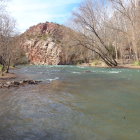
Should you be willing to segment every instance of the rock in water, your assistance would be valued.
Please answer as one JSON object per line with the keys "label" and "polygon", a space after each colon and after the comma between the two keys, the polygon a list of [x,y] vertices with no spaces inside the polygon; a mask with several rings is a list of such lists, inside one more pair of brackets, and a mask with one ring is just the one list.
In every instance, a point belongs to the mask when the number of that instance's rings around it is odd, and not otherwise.
{"label": "rock in water", "polygon": [[25,85],[35,85],[40,83],[42,81],[28,80],[24,80],[20,81],[10,81],[4,82],[0,82],[0,88],[4,88],[17,87]]}

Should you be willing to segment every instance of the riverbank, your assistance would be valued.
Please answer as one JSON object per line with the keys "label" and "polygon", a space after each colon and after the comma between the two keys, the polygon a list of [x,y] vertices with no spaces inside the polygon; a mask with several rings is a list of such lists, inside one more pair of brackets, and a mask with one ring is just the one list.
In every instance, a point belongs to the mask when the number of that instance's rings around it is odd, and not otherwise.
{"label": "riverbank", "polygon": [[33,80],[22,80],[16,79],[19,77],[14,73],[4,73],[4,75],[2,76],[0,76],[0,89],[3,88],[17,87],[21,86],[30,85],[36,85],[40,83],[41,83],[41,81]]}
{"label": "riverbank", "polygon": [[[115,67],[110,67],[113,68],[121,68],[134,69],[140,69],[140,66],[136,66],[133,64],[119,64],[119,65]],[[90,63],[85,63],[77,65],[79,66],[83,66],[87,67],[85,66],[91,67],[104,68],[111,68],[108,66],[104,64],[94,65],[93,65]]]}
{"label": "riverbank", "polygon": [[4,80],[15,79],[17,77],[15,73],[4,73],[2,77],[2,75],[0,75],[0,80]]}
{"label": "riverbank", "polygon": [[122,68],[135,69],[140,69],[140,66],[136,66],[132,64],[125,64],[123,65],[119,65],[115,68]]}

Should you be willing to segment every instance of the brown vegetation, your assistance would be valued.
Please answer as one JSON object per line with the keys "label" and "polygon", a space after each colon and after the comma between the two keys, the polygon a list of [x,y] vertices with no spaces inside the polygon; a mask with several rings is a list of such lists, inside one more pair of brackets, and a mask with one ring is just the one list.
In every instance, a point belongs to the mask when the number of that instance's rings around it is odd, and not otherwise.
{"label": "brown vegetation", "polygon": [[109,66],[117,66],[117,62],[130,63],[134,61],[139,61],[140,53],[140,37],[139,39],[140,33],[140,29],[139,31],[140,23],[140,11],[139,0],[102,0],[102,2],[97,0],[87,0],[81,4],[78,11],[73,12],[73,17],[74,29],[76,29],[79,33],[78,37],[74,37],[74,41],[76,42],[77,40],[77,45],[82,46],[90,50],[95,54],[99,54],[97,55]]}
{"label": "brown vegetation", "polygon": [[[0,63],[2,67],[1,70],[3,74],[4,71],[8,73],[10,65],[14,65],[26,62],[30,61],[30,63],[36,64],[59,65],[71,64],[92,63],[92,64],[103,61],[107,65],[111,67],[115,67],[119,65],[133,63],[135,62],[136,65],[140,65],[139,58],[140,60],[140,29],[139,31],[140,23],[140,9],[139,0],[104,0],[100,1],[96,0],[85,0],[73,14],[72,24],[71,28],[61,25],[53,23],[45,22],[47,23],[41,23],[35,26],[30,27],[26,32],[19,36],[15,33],[15,22],[5,11],[3,4],[5,0],[0,0]],[[28,59],[25,59],[27,55]]]}
{"label": "brown vegetation", "polygon": [[15,65],[21,57],[23,53],[23,52],[19,47],[19,41],[20,41],[16,34],[15,29],[15,20],[7,14],[7,13],[4,7],[4,0],[0,0],[0,60],[1,70],[2,76],[4,71],[5,72],[8,73],[9,71],[10,65]]}

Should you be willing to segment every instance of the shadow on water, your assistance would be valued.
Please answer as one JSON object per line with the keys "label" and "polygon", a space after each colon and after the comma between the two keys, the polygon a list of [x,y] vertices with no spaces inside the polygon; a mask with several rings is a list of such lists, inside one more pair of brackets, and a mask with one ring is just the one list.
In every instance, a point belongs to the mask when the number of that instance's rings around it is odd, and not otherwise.
{"label": "shadow on water", "polygon": [[[68,131],[61,126],[61,122],[63,126],[64,125],[62,121],[61,119],[59,124],[59,122],[60,116],[58,114],[58,120],[55,113],[57,113],[61,112],[61,113],[65,112],[66,108],[67,107],[63,106],[60,102],[54,101],[49,96],[50,92],[46,97],[45,94],[45,87],[44,89],[42,88],[46,85],[41,85],[37,87],[29,87],[31,86],[26,87],[18,88],[20,89],[13,88],[9,90],[1,90],[0,99],[0,140],[60,140],[71,139],[75,139],[74,133]],[[37,92],[40,91],[40,93]],[[66,125],[68,125],[67,122]]]}
{"label": "shadow on water", "polygon": [[71,134],[66,133],[63,131],[56,130],[54,129],[55,130],[42,131],[39,133],[33,132],[35,133],[31,132],[26,132],[23,134],[18,135],[16,132],[16,131],[8,129],[4,129],[1,131],[0,132],[2,135],[0,136],[0,140],[67,140],[65,139],[70,140],[74,140],[77,138],[72,135],[71,137]]}

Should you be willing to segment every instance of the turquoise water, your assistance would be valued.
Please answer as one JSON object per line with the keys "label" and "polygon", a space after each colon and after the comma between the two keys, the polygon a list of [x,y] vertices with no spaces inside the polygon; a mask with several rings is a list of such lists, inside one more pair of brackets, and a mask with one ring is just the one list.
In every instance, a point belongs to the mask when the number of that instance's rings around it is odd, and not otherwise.
{"label": "turquoise water", "polygon": [[97,68],[72,66],[28,66],[22,67],[22,65],[19,69],[13,70],[19,75],[18,79],[26,79],[43,80],[41,84],[34,86],[27,86],[18,88],[4,89],[0,89],[0,140],[140,140],[140,74],[140,70],[124,69]]}

